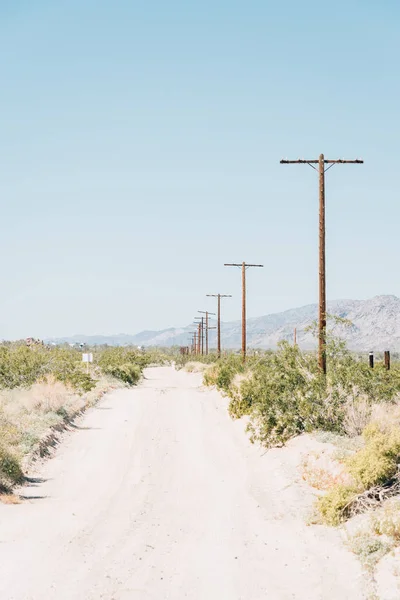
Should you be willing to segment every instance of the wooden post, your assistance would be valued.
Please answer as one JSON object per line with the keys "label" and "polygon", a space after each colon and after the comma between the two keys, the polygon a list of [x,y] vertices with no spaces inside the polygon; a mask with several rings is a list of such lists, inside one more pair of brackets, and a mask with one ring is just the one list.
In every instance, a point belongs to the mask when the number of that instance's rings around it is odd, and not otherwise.
{"label": "wooden post", "polygon": [[370,352],[369,355],[369,364],[370,368],[374,368],[374,356],[373,352]]}
{"label": "wooden post", "polygon": [[390,351],[385,351],[384,354],[384,358],[385,368],[388,370],[390,370]]}

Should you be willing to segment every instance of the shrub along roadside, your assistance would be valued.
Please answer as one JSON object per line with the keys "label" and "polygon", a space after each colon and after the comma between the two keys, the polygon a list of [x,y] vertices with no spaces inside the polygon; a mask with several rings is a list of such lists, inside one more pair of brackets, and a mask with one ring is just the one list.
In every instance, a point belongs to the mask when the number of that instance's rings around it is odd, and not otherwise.
{"label": "shrub along roadside", "polygon": [[8,344],[0,346],[0,491],[10,490],[23,479],[23,466],[27,457],[36,452],[42,442],[55,428],[59,429],[70,423],[73,418],[83,410],[92,405],[107,391],[119,385],[135,385],[141,379],[143,368],[148,364],[157,360],[157,353],[143,353],[130,348],[102,348],[93,350],[94,361],[89,374],[85,372],[86,367],[82,362],[81,352],[70,348],[49,348],[42,346],[27,347],[20,344]]}
{"label": "shrub along roadside", "polygon": [[323,521],[330,525],[337,525],[354,515],[369,508],[376,508],[386,499],[399,494],[400,490],[400,477],[398,464],[400,459],[400,429],[395,426],[389,431],[382,430],[377,423],[372,423],[364,429],[363,437],[366,445],[353,455],[343,461],[352,480],[350,485],[336,485],[331,488],[326,495],[318,499],[317,507]]}
{"label": "shrub along roadside", "polygon": [[[326,378],[319,373],[315,354],[302,352],[299,348],[282,341],[276,353],[268,353],[248,360],[245,368],[238,357],[232,356],[220,361],[209,369],[204,376],[204,385],[214,385],[230,397],[229,411],[235,419],[245,414],[249,417],[248,429],[252,440],[267,447],[282,446],[291,438],[302,433],[319,430],[341,435],[358,435],[363,432],[363,447],[351,456],[342,459],[346,474],[346,483],[340,482],[333,485],[324,496],[318,499],[317,507],[324,523],[335,525],[368,508],[378,506],[384,499],[400,493],[400,404],[400,367],[395,362],[389,372],[379,365],[373,369],[347,350],[345,343],[331,335],[327,338],[328,372]],[[378,409],[381,413],[379,423],[373,421]]]}
{"label": "shrub along roadside", "polygon": [[[318,429],[343,434],[347,433],[346,429],[352,426],[355,433],[360,433],[356,427],[357,406],[362,404],[364,424],[369,420],[369,409],[375,403],[392,403],[400,391],[400,368],[395,364],[390,372],[378,366],[373,370],[349,352],[342,341],[330,336],[327,345],[328,363],[328,373],[326,378],[320,374],[314,354],[302,352],[297,346],[293,347],[286,342],[280,342],[277,352],[254,357],[247,361],[245,368],[238,356],[231,356],[220,361],[205,373],[204,385],[215,385],[231,398],[229,410],[233,417],[249,416],[249,429],[252,440],[268,447],[281,445],[296,435]],[[235,375],[242,377],[237,385]],[[349,408],[353,410],[349,419]]]}

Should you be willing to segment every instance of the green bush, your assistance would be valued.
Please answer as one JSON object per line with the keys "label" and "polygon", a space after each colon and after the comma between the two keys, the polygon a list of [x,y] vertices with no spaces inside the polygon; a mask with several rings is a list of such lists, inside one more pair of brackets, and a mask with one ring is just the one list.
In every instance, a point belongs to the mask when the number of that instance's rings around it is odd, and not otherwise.
{"label": "green bush", "polygon": [[7,487],[11,484],[12,485],[22,483],[24,477],[19,461],[15,455],[5,448],[0,446],[0,486]]}
{"label": "green bush", "polygon": [[51,374],[58,380],[80,391],[89,391],[96,385],[92,377],[83,371],[81,353],[76,350],[63,348],[29,347],[15,344],[0,346],[0,389],[12,389],[18,387],[29,387],[39,380],[44,379]]}
{"label": "green bush", "polygon": [[[215,385],[231,397],[229,412],[235,419],[247,413],[250,417],[249,429],[252,441],[256,441],[266,446],[279,446],[298,434],[318,429],[346,435],[350,422],[362,430],[357,407],[363,407],[363,427],[369,414],[368,407],[377,402],[394,402],[400,391],[400,366],[395,364],[389,372],[381,364],[370,370],[366,359],[361,360],[347,349],[345,342],[328,333],[327,342],[328,374],[323,376],[318,367],[315,353],[307,353],[284,342],[280,343],[276,352],[264,352],[249,358],[244,366],[237,354],[220,361],[205,374],[204,385]],[[236,373],[247,373],[240,385],[232,385]]]}
{"label": "green bush", "polygon": [[130,385],[136,385],[141,377],[141,370],[139,366],[131,363],[120,365],[107,367],[105,372],[114,377]]}
{"label": "green bush", "polygon": [[318,498],[317,507],[324,523],[329,525],[336,526],[348,518],[350,514],[350,508],[353,501],[358,497],[360,490],[355,487],[340,484],[333,487],[325,496]]}
{"label": "green bush", "polygon": [[243,394],[240,389],[237,391],[232,393],[231,401],[230,401],[228,410],[230,415],[233,419],[237,419],[242,417],[251,413],[252,403],[252,399],[251,395],[244,393]]}
{"label": "green bush", "polygon": [[395,476],[398,470],[398,464],[400,456],[400,431],[395,430],[389,433],[382,433],[375,425],[368,426],[363,434],[367,444],[353,456],[346,461],[348,470],[355,481],[362,486],[364,490],[376,485],[381,485],[387,483]]}
{"label": "green bush", "polygon": [[328,401],[325,380],[319,371],[314,357],[301,352],[298,347],[292,347],[286,342],[281,342],[277,352],[253,367],[251,377],[241,384],[241,394],[251,406],[249,429],[252,441],[257,441],[267,446],[278,446],[283,444],[290,438],[303,432],[318,429],[333,431],[340,431],[342,397],[331,396]]}

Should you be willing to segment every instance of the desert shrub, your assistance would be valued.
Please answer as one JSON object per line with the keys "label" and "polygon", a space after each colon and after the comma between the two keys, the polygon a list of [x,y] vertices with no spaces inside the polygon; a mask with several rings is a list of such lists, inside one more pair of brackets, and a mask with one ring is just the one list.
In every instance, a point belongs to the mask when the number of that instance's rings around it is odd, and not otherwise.
{"label": "desert shrub", "polygon": [[136,385],[141,377],[141,370],[139,366],[135,364],[129,363],[115,366],[110,366],[104,371],[113,377],[122,381],[127,384],[132,385]]}
{"label": "desert shrub", "polygon": [[343,429],[346,434],[351,437],[355,437],[361,435],[363,431],[370,421],[371,420],[372,404],[368,397],[362,396],[355,398],[351,396],[346,403],[344,408]]}
{"label": "desert shrub", "polygon": [[358,556],[363,566],[369,570],[373,570],[377,562],[392,549],[392,545],[390,542],[380,538],[376,535],[372,534],[368,531],[364,531],[360,530],[353,535],[349,536],[347,544],[351,551]]}
{"label": "desert shrub", "polygon": [[52,375],[55,379],[76,390],[88,392],[95,387],[96,383],[92,376],[84,371],[85,367],[82,362],[81,353],[74,349],[56,348],[46,352],[49,357],[47,373]]}
{"label": "desert shrub", "polygon": [[239,392],[233,394],[229,406],[228,410],[231,417],[235,419],[238,419],[242,417],[251,413],[252,403],[251,397],[245,394],[242,394],[239,390]]}
{"label": "desert shrub", "polygon": [[253,372],[249,380],[242,383],[241,392],[251,406],[251,420],[249,427],[252,441],[257,441],[267,446],[279,446],[295,435],[318,428],[335,431],[340,429],[341,420],[340,411],[343,398],[339,395],[327,395],[326,382],[319,372],[314,357],[302,353],[298,347],[292,347],[286,342],[281,342],[277,352],[267,360],[252,368]]}
{"label": "desert shrub", "polygon": [[398,462],[400,455],[400,430],[395,430],[389,433],[382,433],[376,425],[372,424],[364,430],[364,437],[367,445],[347,460],[347,467],[349,472],[356,482],[362,486],[364,490],[376,485],[381,485],[386,483],[392,479],[398,470]]}
{"label": "desert shrub", "polygon": [[191,353],[187,354],[180,354],[179,348],[175,348],[174,356],[175,368],[179,370],[185,367],[188,363],[192,362],[201,363],[205,365],[210,365],[218,361],[218,354],[214,351],[210,351],[208,355],[204,354],[195,354]]}
{"label": "desert shrub", "polygon": [[45,352],[40,349],[34,349],[22,346],[10,347],[0,346],[0,388],[13,388],[21,386],[28,386],[32,384],[39,378],[48,372],[48,361]]}
{"label": "desert shrub", "polygon": [[185,371],[189,373],[204,373],[211,367],[206,363],[204,363],[192,360],[192,361],[187,362],[184,368]]}
{"label": "desert shrub", "polygon": [[323,521],[327,524],[335,526],[338,525],[351,515],[350,508],[351,504],[357,497],[360,491],[357,487],[340,484],[335,486],[324,496],[317,499],[317,507]]}
{"label": "desert shrub", "polygon": [[348,472],[354,483],[350,485],[336,485],[331,488],[325,497],[319,499],[317,505],[323,520],[328,524],[335,525],[345,520],[349,517],[370,507],[375,507],[385,499],[398,492],[399,487],[398,464],[400,457],[400,429],[394,428],[388,432],[382,432],[378,424],[372,423],[366,427],[363,436],[366,444],[352,456],[344,460]]}
{"label": "desert shrub", "polygon": [[139,352],[129,348],[116,347],[114,348],[108,348],[96,354],[96,362],[103,372],[130,385],[136,385],[140,379],[142,370],[148,363],[150,359],[145,353]]}
{"label": "desert shrub", "polygon": [[393,538],[396,542],[400,542],[400,498],[391,498],[385,502],[383,506],[374,512],[371,517],[372,526],[375,533],[381,535],[385,535]]}
{"label": "desert shrub", "polygon": [[18,459],[15,454],[11,452],[7,449],[0,445],[0,487],[7,488],[10,484],[13,485],[23,482],[23,473]]}
{"label": "desert shrub", "polygon": [[[395,366],[391,371],[387,371],[379,364],[374,370],[347,349],[345,342],[328,332],[327,341],[328,372],[325,378],[319,370],[314,353],[307,353],[282,341],[275,352],[256,355],[248,360],[244,367],[238,355],[219,362],[206,373],[204,384],[215,385],[231,397],[229,412],[235,419],[247,413],[250,417],[249,429],[252,441],[256,441],[266,446],[280,446],[292,437],[301,433],[316,430],[359,436],[370,420],[373,406],[377,403],[394,403],[400,392],[400,370]],[[236,373],[246,373],[247,377],[237,387],[233,383]]]}
{"label": "desert shrub", "polygon": [[210,367],[205,373],[203,381],[205,385],[213,385],[231,397],[232,394],[231,386],[236,374],[244,372],[245,367],[240,356],[232,354],[221,359]]}
{"label": "desert shrub", "polygon": [[87,392],[95,386],[95,382],[92,377],[84,372],[81,361],[81,354],[75,350],[63,348],[29,347],[17,344],[0,346],[0,389],[11,389],[19,387],[29,387],[39,380],[43,380],[49,375],[77,390]]}
{"label": "desert shrub", "polygon": [[219,366],[216,362],[206,370],[203,377],[203,384],[207,386],[215,386],[216,384],[218,374],[219,370]]}

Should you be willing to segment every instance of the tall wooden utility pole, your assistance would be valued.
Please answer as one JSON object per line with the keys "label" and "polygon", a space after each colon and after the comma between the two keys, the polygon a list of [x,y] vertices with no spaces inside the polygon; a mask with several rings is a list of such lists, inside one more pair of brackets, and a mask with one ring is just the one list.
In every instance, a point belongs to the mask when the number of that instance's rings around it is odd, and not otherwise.
{"label": "tall wooden utility pole", "polygon": [[223,266],[230,266],[241,267],[242,273],[242,353],[243,361],[247,360],[246,359],[246,269],[250,267],[263,267],[263,265],[253,264],[248,264],[244,262],[239,264],[237,263],[227,263]]}
{"label": "tall wooden utility pole", "polygon": [[208,333],[210,328],[209,325],[209,315],[215,315],[215,313],[212,313],[208,311],[197,311],[206,315],[205,320],[205,329],[206,349],[206,355],[208,355],[209,345],[209,340]]}
{"label": "tall wooden utility pole", "polygon": [[220,359],[221,355],[221,298],[233,297],[231,295],[217,294],[207,294],[207,297],[217,297],[218,301],[217,322],[217,350],[218,356]]}
{"label": "tall wooden utility pole", "polygon": [[[326,171],[336,164],[364,164],[362,159],[350,160],[341,159],[333,160],[327,160],[322,153],[318,159],[306,160],[307,159],[289,160],[281,160],[280,164],[307,164],[319,172],[319,367],[323,374],[326,374],[326,272],[325,249],[325,175]],[[326,168],[327,164],[331,165]],[[318,164],[318,168],[314,166]]]}

